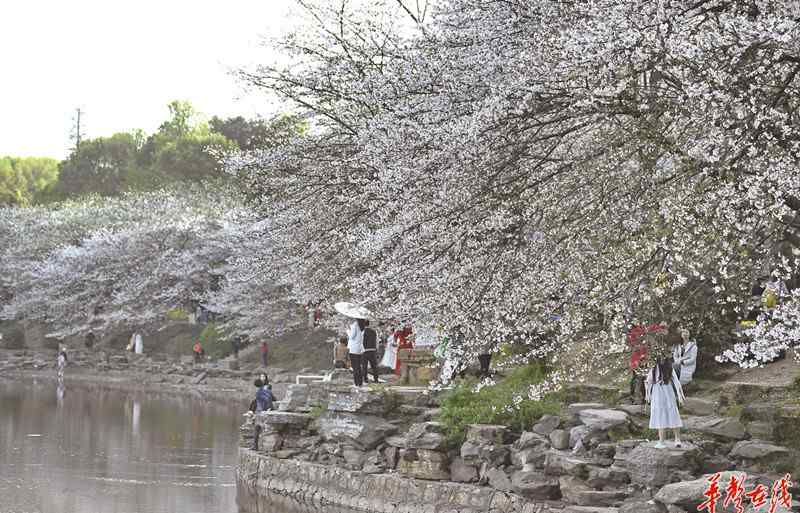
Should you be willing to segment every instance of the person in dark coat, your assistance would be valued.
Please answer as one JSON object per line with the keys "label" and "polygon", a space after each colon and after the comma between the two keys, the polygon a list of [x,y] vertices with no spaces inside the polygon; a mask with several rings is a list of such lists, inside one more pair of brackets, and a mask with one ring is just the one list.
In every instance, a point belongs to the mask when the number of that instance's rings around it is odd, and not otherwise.
{"label": "person in dark coat", "polygon": [[[271,386],[263,373],[262,376],[255,380],[254,384],[257,388],[256,397],[251,405],[251,410],[255,413],[273,410],[274,408],[275,397],[272,392]],[[261,435],[261,426],[256,423],[254,433],[253,450],[258,452],[260,433]],[[255,416],[253,420],[255,423]]]}
{"label": "person in dark coat", "polygon": [[366,327],[363,332],[363,341],[364,351],[362,357],[362,373],[365,382],[368,382],[368,365],[371,365],[375,384],[379,382],[378,378],[377,361],[377,333],[369,326],[369,322],[367,319],[365,322]]}
{"label": "person in dark coat", "polygon": [[261,384],[256,393],[256,412],[270,411],[274,409],[274,405],[275,397],[271,389],[271,385],[263,383],[259,380]]}

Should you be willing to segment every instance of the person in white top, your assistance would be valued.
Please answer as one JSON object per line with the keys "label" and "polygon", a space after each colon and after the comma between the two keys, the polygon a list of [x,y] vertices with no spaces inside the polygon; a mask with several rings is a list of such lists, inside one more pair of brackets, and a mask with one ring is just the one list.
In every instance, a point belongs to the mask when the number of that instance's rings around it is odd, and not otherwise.
{"label": "person in white top", "polygon": [[697,355],[698,349],[696,341],[690,338],[690,333],[686,328],[680,330],[682,342],[674,346],[673,353],[674,367],[680,381],[681,385],[685,385],[691,382],[696,368]]}
{"label": "person in white top", "polygon": [[143,339],[141,334],[137,332],[134,336],[134,344],[133,348],[135,354],[143,354]]}
{"label": "person in white top", "polygon": [[677,406],[686,400],[679,380],[674,370],[672,358],[660,359],[655,366],[648,372],[645,384],[646,401],[651,404],[650,420],[649,425],[650,429],[657,429],[659,434],[659,440],[655,448],[665,448],[665,432],[668,428],[673,430],[676,448],[681,446],[680,433],[682,422]]}
{"label": "person in white top", "polygon": [[363,338],[364,330],[366,324],[363,319],[356,319],[351,325],[348,332],[348,350],[352,368],[354,381],[355,386],[359,387],[363,385],[362,366],[361,358],[364,352]]}

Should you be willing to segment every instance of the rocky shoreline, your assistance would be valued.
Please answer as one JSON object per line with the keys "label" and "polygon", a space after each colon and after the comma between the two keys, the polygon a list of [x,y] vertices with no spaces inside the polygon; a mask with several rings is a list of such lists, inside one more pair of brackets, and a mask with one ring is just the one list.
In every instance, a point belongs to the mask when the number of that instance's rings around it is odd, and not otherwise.
{"label": "rocky shoreline", "polygon": [[[280,411],[249,415],[241,428],[240,463],[237,472],[238,501],[243,512],[267,512],[277,496],[308,512],[326,509],[383,513],[414,512],[468,512],[669,513],[697,511],[710,475],[721,471],[720,484],[723,494],[731,475],[747,474],[747,487],[763,484],[770,490],[774,482],[787,474],[800,472],[800,454],[797,447],[785,447],[772,438],[782,418],[800,428],[800,409],[784,406],[772,412],[772,424],[762,420],[747,422],[742,412],[767,414],[764,405],[754,403],[744,406],[738,416],[720,414],[721,402],[695,398],[685,406],[685,443],[659,450],[649,439],[642,406],[578,402],[566,405],[560,415],[546,416],[524,433],[512,433],[505,426],[470,425],[464,442],[455,448],[448,443],[441,424],[435,422],[437,398],[423,390],[400,387],[357,389],[343,382],[290,385]],[[261,431],[258,450],[253,450],[255,426]]]}
{"label": "rocky shoreline", "polygon": [[[70,352],[70,361],[65,372],[65,385],[70,386],[97,386],[105,389],[134,392],[185,394],[210,400],[227,402],[236,401],[244,411],[254,395],[253,380],[256,370],[238,370],[225,367],[225,362],[195,364],[190,357],[176,359],[161,355],[138,355],[131,353],[81,350]],[[1,350],[0,355],[0,379],[57,381],[55,363],[45,358],[52,353],[26,350]],[[282,394],[294,379],[294,375],[277,368],[267,368],[277,394]]]}

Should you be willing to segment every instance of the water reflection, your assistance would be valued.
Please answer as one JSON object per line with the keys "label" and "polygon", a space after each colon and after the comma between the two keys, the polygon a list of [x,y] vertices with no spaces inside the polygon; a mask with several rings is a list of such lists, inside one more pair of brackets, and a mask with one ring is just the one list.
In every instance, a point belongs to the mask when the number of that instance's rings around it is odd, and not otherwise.
{"label": "water reflection", "polygon": [[236,464],[238,427],[243,405],[234,404],[225,407],[183,397],[164,395],[153,397],[99,389],[58,385],[53,382],[34,384],[0,380],[0,508],[1,512],[84,513],[184,513],[195,512],[232,513],[236,512],[234,469]]}

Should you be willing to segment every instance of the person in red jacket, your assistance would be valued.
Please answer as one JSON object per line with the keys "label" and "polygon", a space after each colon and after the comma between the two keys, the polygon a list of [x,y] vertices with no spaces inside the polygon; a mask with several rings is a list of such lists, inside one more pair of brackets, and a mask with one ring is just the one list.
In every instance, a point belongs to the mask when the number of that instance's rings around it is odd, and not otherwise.
{"label": "person in red jacket", "polygon": [[267,367],[268,357],[268,346],[266,341],[263,341],[260,347],[262,366],[266,368]]}
{"label": "person in red jacket", "polygon": [[[407,325],[394,331],[394,338],[397,345],[398,354],[400,349],[413,349],[412,332],[412,327]],[[399,376],[401,373],[401,364],[399,356],[396,360],[395,369],[395,374]]]}
{"label": "person in red jacket", "polygon": [[649,333],[656,333],[666,331],[666,326],[658,323],[647,325],[636,325],[631,328],[627,335],[627,342],[631,349],[631,355],[629,364],[632,374],[630,385],[630,393],[632,398],[636,399],[637,395],[643,402],[645,394],[644,376],[640,369],[641,365],[646,361],[649,349],[645,340],[645,335]]}

